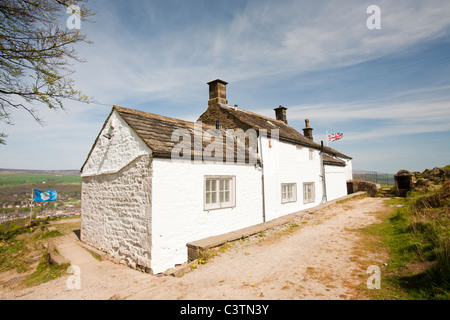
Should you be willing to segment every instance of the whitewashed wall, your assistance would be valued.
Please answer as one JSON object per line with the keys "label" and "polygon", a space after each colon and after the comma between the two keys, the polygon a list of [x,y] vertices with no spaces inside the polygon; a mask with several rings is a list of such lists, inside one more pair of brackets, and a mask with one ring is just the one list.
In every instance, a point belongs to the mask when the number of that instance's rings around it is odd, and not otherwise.
{"label": "whitewashed wall", "polygon": [[351,180],[353,179],[352,170],[352,160],[350,159],[340,159],[346,162],[345,172],[346,180]]}
{"label": "whitewashed wall", "polygon": [[[147,146],[126,123],[115,110],[114,110],[105,125],[84,167],[81,175],[82,177],[103,174],[115,173],[130,163],[138,157],[142,155],[151,153],[151,151]],[[113,134],[111,140],[105,137],[106,134]],[[110,128],[112,124],[114,129]]]}
{"label": "whitewashed wall", "polygon": [[[151,166],[152,160],[149,148],[114,110],[106,122],[82,171],[82,205],[81,240],[94,246],[108,253],[112,256],[123,259],[128,265],[134,267],[151,268]],[[103,135],[107,134],[114,134],[110,140]]]}
{"label": "whitewashed wall", "polygon": [[[313,160],[309,160],[309,148],[305,147],[301,147],[280,141],[266,138],[262,138],[262,147],[264,171],[265,192],[266,206],[266,221],[301,210],[321,204],[323,192],[322,181],[320,177],[321,171],[320,158],[319,151],[314,150]],[[289,203],[281,203],[281,183],[297,183],[297,201]],[[303,198],[303,183],[314,182],[315,188],[315,201],[311,203],[304,203]],[[271,147],[269,147],[269,140],[271,140]]]}
{"label": "whitewashed wall", "polygon": [[347,171],[346,167],[336,166],[332,166],[326,165],[325,168],[326,177],[327,195],[327,201],[333,200],[340,197],[347,195],[346,175]]}
{"label": "whitewashed wall", "polygon": [[151,189],[152,161],[150,155],[144,155],[136,159],[116,173],[82,177],[82,205],[81,240],[98,248],[116,258],[122,259],[130,266],[134,268],[151,269]]}
{"label": "whitewashed wall", "polygon": [[[224,233],[257,224],[262,222],[261,173],[254,165],[219,164],[195,164],[188,161],[182,162],[160,159],[154,159],[153,164],[152,205],[152,270],[157,273],[172,267],[177,263],[187,262],[187,252],[186,243],[208,237]],[[236,179],[236,207],[204,211],[204,179],[205,175],[234,175]]]}

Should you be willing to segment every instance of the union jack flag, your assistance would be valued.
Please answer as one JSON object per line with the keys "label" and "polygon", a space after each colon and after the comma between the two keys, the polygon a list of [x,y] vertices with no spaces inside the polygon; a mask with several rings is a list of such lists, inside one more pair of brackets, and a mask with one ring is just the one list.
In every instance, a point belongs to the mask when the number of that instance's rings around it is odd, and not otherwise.
{"label": "union jack flag", "polygon": [[343,133],[334,133],[332,134],[328,134],[328,138],[329,142],[331,142],[339,140],[343,138]]}

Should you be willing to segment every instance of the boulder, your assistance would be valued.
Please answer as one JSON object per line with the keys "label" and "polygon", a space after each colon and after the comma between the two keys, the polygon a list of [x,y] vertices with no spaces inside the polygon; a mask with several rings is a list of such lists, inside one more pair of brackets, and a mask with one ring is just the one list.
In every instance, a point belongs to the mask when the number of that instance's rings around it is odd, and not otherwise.
{"label": "boulder", "polygon": [[377,193],[380,188],[380,185],[376,184],[376,183],[368,181],[356,180],[348,180],[347,182],[348,190],[352,190],[351,194],[352,193],[355,193],[361,191],[365,191],[372,197],[374,197]]}
{"label": "boulder", "polygon": [[46,259],[48,265],[55,265],[62,266],[60,265],[70,264],[70,261],[61,255],[56,251],[55,250],[55,246],[52,239],[49,239],[47,243],[47,255]]}

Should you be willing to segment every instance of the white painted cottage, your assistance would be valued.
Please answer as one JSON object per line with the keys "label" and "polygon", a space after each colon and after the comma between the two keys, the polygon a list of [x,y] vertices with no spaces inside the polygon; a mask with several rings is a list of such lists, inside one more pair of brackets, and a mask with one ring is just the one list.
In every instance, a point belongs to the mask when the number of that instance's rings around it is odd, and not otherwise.
{"label": "white painted cottage", "polygon": [[81,170],[82,182],[82,211],[81,240],[122,260],[132,267],[157,274],[187,261],[186,243],[247,227],[323,203],[347,194],[346,180],[351,179],[351,158],[337,151],[314,142],[308,119],[302,134],[287,125],[286,108],[277,107],[275,120],[228,105],[226,98],[226,81],[215,80],[210,82],[208,107],[196,123],[174,119],[150,113],[114,106],[95,142]]}

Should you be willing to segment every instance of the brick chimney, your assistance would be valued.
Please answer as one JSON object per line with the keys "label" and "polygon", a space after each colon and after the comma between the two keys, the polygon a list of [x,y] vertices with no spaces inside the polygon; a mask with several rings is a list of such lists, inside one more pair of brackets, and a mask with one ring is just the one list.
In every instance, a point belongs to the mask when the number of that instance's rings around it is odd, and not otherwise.
{"label": "brick chimney", "polygon": [[303,128],[304,135],[305,137],[311,139],[309,140],[313,140],[313,136],[312,133],[313,127],[312,129],[309,125],[309,119],[305,119],[305,128]]}
{"label": "brick chimney", "polygon": [[218,79],[206,83],[209,85],[209,95],[208,106],[219,103],[223,104],[227,104],[228,103],[226,97],[226,86],[228,83],[222,80]]}
{"label": "brick chimney", "polygon": [[275,113],[276,119],[282,121],[286,124],[288,123],[287,121],[286,110],[288,109],[280,105],[279,107],[274,109],[275,111]]}

